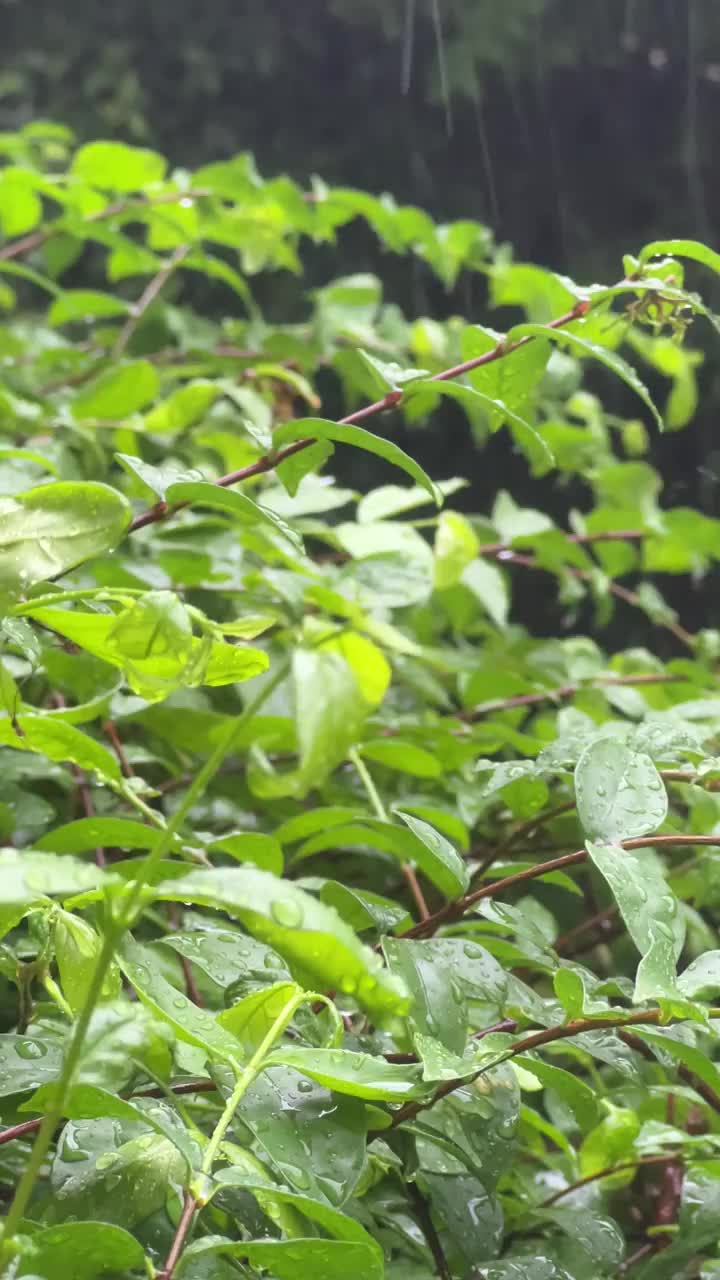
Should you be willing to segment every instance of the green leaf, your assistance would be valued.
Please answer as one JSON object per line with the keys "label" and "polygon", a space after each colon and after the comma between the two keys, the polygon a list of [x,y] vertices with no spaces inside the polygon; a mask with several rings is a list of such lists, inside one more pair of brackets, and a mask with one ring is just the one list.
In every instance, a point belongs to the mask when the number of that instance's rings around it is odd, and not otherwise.
{"label": "green leaf", "polygon": [[51,854],[2,848],[0,852],[0,901],[3,905],[31,903],[46,895],[64,898],[112,882],[113,877],[96,866],[70,857],[58,858]]}
{"label": "green leaf", "polygon": [[95,816],[76,820],[46,833],[34,842],[34,848],[40,850],[50,850],[59,854],[74,854],[90,851],[99,846],[107,846],[122,849],[153,849],[161,837],[160,831],[131,819]]}
{"label": "green leaf", "polygon": [[434,585],[437,590],[444,590],[455,585],[462,577],[464,571],[477,556],[480,546],[480,542],[466,518],[455,511],[443,511],[438,519],[434,548]]}
{"label": "green leaf", "polygon": [[82,647],[88,652],[122,670],[131,687],[148,701],[160,700],[181,686],[193,687],[201,684],[219,686],[250,679],[268,669],[268,657],[261,650],[193,636],[190,618],[180,601],[169,592],[148,592],[120,615],[101,614],[41,606],[36,608],[31,603],[23,607],[23,612]]}
{"label": "green leaf", "polygon": [[720,1071],[703,1051],[674,1037],[672,1031],[664,1033],[660,1031],[647,1031],[643,1030],[642,1038],[655,1049],[660,1060],[666,1057],[675,1062],[679,1062],[714,1091],[720,1090]]}
{"label": "green leaf", "polygon": [[618,840],[641,836],[660,827],[667,814],[667,796],[663,782],[651,758],[643,753],[634,753],[621,742],[608,738],[597,740],[589,745],[579,758],[575,771],[575,788],[579,819],[590,840],[612,843]]}
{"label": "green leaf", "polygon": [[686,258],[707,266],[716,273],[720,273],[720,255],[701,242],[686,239],[657,240],[648,244],[640,251],[639,260],[641,265],[647,264],[652,258],[665,256]]}
{"label": "green leaf", "polygon": [[54,1280],[60,1275],[69,1280],[90,1280],[107,1272],[119,1273],[143,1268],[145,1257],[144,1249],[138,1240],[121,1226],[93,1220],[67,1222],[60,1226],[44,1227],[33,1233],[28,1253],[25,1257],[19,1274],[30,1274]]}
{"label": "green leaf", "polygon": [[99,779],[114,788],[119,788],[122,782],[122,774],[116,758],[107,748],[65,721],[55,719],[50,715],[30,715],[20,714],[14,723],[10,718],[0,718],[0,744],[24,752],[45,755],[49,760],[63,762],[68,761],[89,772],[95,773]]}
{"label": "green leaf", "polygon": [[367,1245],[344,1241],[309,1239],[284,1241],[276,1240],[260,1240],[241,1243],[210,1238],[193,1243],[186,1251],[177,1273],[181,1276],[194,1274],[185,1265],[210,1254],[219,1254],[231,1257],[244,1257],[263,1270],[270,1269],[275,1280],[299,1280],[311,1274],[315,1280],[347,1280],[347,1275],[362,1276],[364,1280],[382,1280],[383,1272],[375,1251]]}
{"label": "green leaf", "polygon": [[190,481],[171,484],[166,491],[166,498],[169,503],[187,503],[226,511],[243,523],[252,527],[259,524],[268,524],[298,551],[303,552],[302,538],[284,520],[269,509],[255,502],[242,492],[224,488],[205,482]]}
{"label": "green leaf", "polygon": [[74,176],[101,189],[125,193],[142,190],[163,180],[166,170],[166,162],[162,156],[150,150],[114,141],[100,141],[86,144],[75,153],[71,170]]}
{"label": "green leaf", "polygon": [[559,329],[552,329],[545,325],[533,324],[522,324],[511,329],[507,336],[509,341],[516,341],[524,337],[545,337],[578,353],[596,359],[623,381],[640,398],[651,413],[660,430],[663,431],[663,420],[647,388],[633,367],[616,352],[569,330]]}
{"label": "green leaf", "polygon": [[[44,1216],[52,1223],[62,1224],[64,1230],[77,1218],[104,1223],[123,1223],[130,1231],[166,1205],[169,1186],[181,1187],[186,1173],[186,1160],[174,1144],[152,1132],[137,1133],[137,1129],[127,1128],[109,1119],[70,1121],[65,1127],[51,1169],[51,1203]],[[78,1160],[78,1152],[85,1155]]]}
{"label": "green leaf", "polygon": [[57,327],[70,323],[90,323],[97,319],[109,319],[127,315],[129,308],[127,303],[113,295],[86,289],[63,290],[50,306],[47,317],[49,325]]}
{"label": "green leaf", "polygon": [[437,758],[425,749],[409,741],[398,738],[382,738],[364,742],[359,749],[363,757],[392,769],[421,778],[435,778],[441,775],[442,767]]}
{"label": "green leaf", "polygon": [[[367,1120],[365,1107],[361,1101],[351,1097],[334,1094],[287,1067],[271,1066],[257,1078],[246,1094],[242,1106],[242,1125],[247,1127],[248,1140],[254,1140],[285,1184],[318,1201],[339,1207],[349,1199],[358,1183],[366,1163]],[[332,1127],[328,1122],[328,1115],[332,1115]]]}
{"label": "green leaf", "polygon": [[84,385],[73,399],[71,409],[76,420],[97,419],[121,419],[137,412],[156,397],[159,387],[159,378],[156,368],[147,360],[137,360],[130,362],[119,363],[101,373],[99,377]]}
{"label": "green leaf", "polygon": [[676,964],[685,941],[685,923],[679,911],[677,902],[656,863],[640,860],[634,852],[611,843],[588,841],[587,848],[592,861],[608,883],[629,933],[642,956],[637,972],[634,997],[635,1002],[661,998],[677,999]]}
{"label": "green leaf", "polygon": [[222,1027],[210,1013],[198,1007],[178,989],[172,986],[160,971],[157,958],[149,948],[143,947],[127,935],[117,953],[118,963],[143,1003],[154,1015],[170,1024],[180,1040],[204,1049],[212,1059],[232,1063],[242,1059],[242,1049],[236,1038]]}
{"label": "green leaf", "polygon": [[402,986],[383,970],[379,958],[363,945],[332,908],[320,903],[292,883],[279,880],[265,872],[247,868],[221,868],[191,872],[179,879],[158,886],[156,897],[168,901],[191,901],[218,909],[238,917],[248,931],[277,951],[299,975],[308,974],[319,990],[329,987],[351,994],[375,1019],[405,1011],[408,1003]]}
{"label": "green leaf", "polygon": [[398,809],[397,814],[424,848],[422,852],[418,846],[415,859],[418,865],[433,882],[449,897],[463,893],[469,882],[469,872],[468,868],[449,841],[428,823],[412,814]]}
{"label": "green leaf", "polygon": [[120,493],[103,484],[92,482],[57,482],[31,489],[11,497],[0,497],[0,591],[14,595],[26,591],[34,584],[62,574],[91,558],[112,550],[122,538],[130,522],[131,510],[127,501]]}
{"label": "green leaf", "polygon": [[276,450],[293,441],[308,438],[346,444],[368,451],[407,472],[419,486],[426,490],[438,507],[442,504],[442,494],[418,464],[396,445],[359,427],[315,418],[308,418],[285,423],[276,430],[273,437],[273,443]]}
{"label": "green leaf", "polygon": [[262,1043],[273,1026],[293,999],[301,994],[301,989],[293,982],[278,982],[259,991],[253,992],[218,1015],[218,1023],[238,1039],[248,1057],[252,1055]]}
{"label": "green leaf", "polygon": [[[78,1015],[85,1006],[93,981],[102,946],[100,935],[82,918],[64,911],[59,911],[55,917],[53,934],[56,960],[63,994],[73,1012]],[[99,998],[103,1000],[114,999],[120,994],[121,986],[120,972],[112,962],[106,972]]]}
{"label": "green leaf", "polygon": [[685,997],[692,1000],[701,999],[710,1000],[720,992],[720,951],[708,951],[701,955],[691,962],[678,978],[678,987]]}
{"label": "green leaf", "polygon": [[410,1067],[395,1065],[375,1056],[341,1049],[321,1049],[284,1046],[273,1051],[268,1059],[269,1065],[283,1065],[294,1069],[329,1089],[356,1097],[373,1100],[402,1101],[421,1096],[422,1092],[419,1070]]}
{"label": "green leaf", "polygon": [[42,1037],[34,1035],[1,1034],[0,1040],[0,1097],[33,1090],[58,1077],[62,1066],[62,1042],[54,1037]]}

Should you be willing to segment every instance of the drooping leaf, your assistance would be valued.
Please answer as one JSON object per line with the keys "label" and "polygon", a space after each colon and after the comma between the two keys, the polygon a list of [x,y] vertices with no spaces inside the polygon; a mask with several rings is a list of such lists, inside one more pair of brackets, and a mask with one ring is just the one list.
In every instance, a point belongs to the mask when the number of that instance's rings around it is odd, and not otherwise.
{"label": "drooping leaf", "polygon": [[375,1018],[407,1009],[407,1000],[401,984],[393,980],[382,967],[379,958],[363,945],[333,909],[319,902],[290,882],[278,880],[268,873],[248,868],[223,868],[196,871],[158,886],[157,897],[167,901],[190,901],[217,908],[240,918],[248,931],[277,951],[297,973],[310,975],[320,991],[329,986],[353,995]]}
{"label": "drooping leaf", "polygon": [[278,449],[292,441],[308,438],[350,445],[372,453],[405,471],[421,487],[426,490],[438,507],[442,502],[442,495],[420,466],[394,443],[373,434],[360,427],[313,418],[307,418],[284,424],[273,435],[274,448]]}

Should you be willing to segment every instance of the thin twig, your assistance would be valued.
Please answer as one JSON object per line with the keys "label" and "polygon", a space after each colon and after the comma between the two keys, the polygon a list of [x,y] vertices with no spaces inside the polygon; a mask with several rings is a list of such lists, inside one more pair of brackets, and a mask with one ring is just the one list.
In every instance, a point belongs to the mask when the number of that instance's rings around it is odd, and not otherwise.
{"label": "thin twig", "polygon": [[678,1159],[677,1152],[650,1155],[608,1166],[600,1170],[585,1176],[570,1184],[543,1200],[540,1207],[545,1208],[549,1207],[573,1192],[593,1182],[611,1177],[618,1173],[648,1165],[664,1164]]}
{"label": "thin twig", "polygon": [[600,675],[585,681],[568,683],[549,689],[483,702],[467,711],[455,713],[457,718],[470,722],[484,715],[557,701],[572,697],[581,691],[597,687],[636,686],[681,683],[689,683],[689,677],[683,674],[660,672],[623,675]]}
{"label": "thin twig", "polygon": [[137,303],[132,307],[129,317],[123,326],[113,347],[112,353],[113,359],[119,359],[123,354],[145,313],[159,294],[167,282],[190,251],[190,245],[184,245],[176,248],[167,262],[148,283]]}
{"label": "thin twig", "polygon": [[109,719],[103,723],[103,729],[111,744],[119,762],[123,775],[127,778],[134,776],[134,771],[127,758],[123,745],[113,721]]}
{"label": "thin twig", "polygon": [[[695,637],[680,624],[671,619],[654,619],[655,625],[666,629],[678,639],[682,645],[694,653],[695,649]],[[502,551],[498,557],[504,562],[535,570],[551,573],[554,571],[540,563],[535,556],[520,554],[513,551]],[[607,589],[611,594],[636,608],[643,609],[641,598],[634,592],[618,583],[608,580]],[[592,582],[594,577],[593,571],[567,565],[564,570],[578,581]]]}
{"label": "thin twig", "polygon": [[409,1181],[406,1185],[409,1198],[411,1202],[417,1222],[427,1243],[435,1265],[436,1273],[440,1280],[453,1280],[438,1233],[433,1222],[430,1208],[425,1197],[415,1181]]}
{"label": "thin twig", "polygon": [[[210,196],[214,194],[210,190],[198,189],[189,189],[163,193],[155,197],[140,197],[112,202],[88,215],[82,221],[86,224],[90,224],[123,214],[135,208],[152,207],[165,204],[175,204]],[[54,235],[65,230],[60,222],[22,237],[0,248],[0,260],[8,260],[31,252],[42,245]]]}
{"label": "thin twig", "polygon": [[[275,468],[283,461],[316,442],[314,437],[306,437],[296,441],[275,453],[268,454],[250,465],[224,475],[214,482],[218,487],[229,487]],[[501,341],[488,352],[433,375],[429,381],[448,381],[509,355],[535,340],[534,336],[529,335],[514,342]],[[401,390],[394,389],[378,400],[359,409],[339,420],[340,425],[355,425],[400,403],[404,397]],[[137,516],[129,526],[129,533],[165,519],[190,504],[186,503],[172,505],[161,502]],[[590,308],[589,300],[581,300],[569,311],[549,323],[548,328],[558,329],[586,315]]]}
{"label": "thin twig", "polygon": [[171,1280],[176,1266],[180,1258],[198,1206],[196,1199],[190,1192],[186,1192],[181,1216],[178,1223],[174,1237],[163,1268],[158,1272],[156,1280]]}
{"label": "thin twig", "polygon": [[[430,937],[441,926],[456,922],[479,901],[487,897],[492,897],[525,881],[540,877],[552,871],[585,862],[588,857],[587,850],[582,849],[522,870],[496,881],[446,905],[427,919],[414,926],[399,936],[406,937]],[[621,847],[630,850],[656,846],[669,847],[707,846],[720,847],[720,836],[689,834],[655,834],[617,842]]]}
{"label": "thin twig", "polygon": [[[628,1013],[620,1013],[613,1017],[575,1019],[561,1025],[543,1029],[528,1035],[510,1045],[504,1052],[504,1061],[552,1043],[593,1031],[648,1025],[653,1026],[665,1021],[662,1009],[652,1009]],[[430,1099],[408,1102],[393,1113],[390,1125],[394,1128],[436,1105],[440,1101],[457,1090],[472,1084],[488,1068],[482,1067],[470,1078],[457,1078],[443,1082]],[[710,1009],[709,1016],[720,1017],[720,1009]]]}
{"label": "thin twig", "polygon": [[[83,812],[86,818],[91,818],[95,816],[95,810],[89,785],[86,775],[80,767],[73,764],[71,770],[76,781],[78,795],[80,799]],[[95,861],[97,866],[103,868],[106,864],[105,849],[98,846],[95,850]]]}

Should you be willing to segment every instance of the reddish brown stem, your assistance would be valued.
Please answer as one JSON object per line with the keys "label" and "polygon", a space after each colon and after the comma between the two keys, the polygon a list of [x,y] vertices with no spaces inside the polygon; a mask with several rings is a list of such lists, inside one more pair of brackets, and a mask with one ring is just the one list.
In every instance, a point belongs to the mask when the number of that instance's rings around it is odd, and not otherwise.
{"label": "reddish brown stem", "polygon": [[[221,487],[228,487],[274,468],[287,458],[315,443],[315,437],[306,437],[291,444],[275,453],[264,456],[252,464],[221,477],[213,483]],[[501,342],[488,352],[433,375],[430,381],[447,381],[506,356],[536,339],[532,336],[527,336],[515,342]],[[338,421],[342,425],[355,425],[400,403],[403,397],[402,390],[391,390],[382,398],[353,412]],[[184,503],[172,506],[162,501],[133,519],[128,532],[133,532],[164,519],[190,504]],[[570,311],[550,322],[547,328],[558,329],[587,314],[591,304],[587,301],[579,301]]]}
{"label": "reddish brown stem", "polygon": [[[43,1117],[37,1117],[0,1131],[0,1146],[23,1137],[27,1134],[36,1132],[41,1126]],[[168,1085],[169,1091],[177,1095],[216,1091],[217,1087],[213,1080],[189,1081],[178,1085]],[[164,1098],[167,1091],[157,1088],[154,1088],[121,1095],[126,1098],[139,1097]]]}
{"label": "reddish brown stem", "polygon": [[626,1161],[602,1169],[577,1180],[542,1201],[541,1207],[545,1208],[549,1207],[575,1191],[593,1182],[611,1177],[618,1173],[648,1165],[666,1164],[677,1159],[677,1152],[663,1154],[651,1155],[639,1158],[633,1161]]}
{"label": "reddish brown stem", "polygon": [[132,308],[130,314],[119,334],[112,351],[113,358],[118,359],[122,356],[145,313],[155,300],[177,268],[190,251],[190,245],[184,245],[176,248],[166,263],[148,283],[137,303]]}
{"label": "reddish brown stem", "polygon": [[[425,920],[405,932],[401,937],[420,937],[431,936],[440,926],[456,922],[477,902],[487,897],[492,897],[523,882],[569,866],[585,862],[589,856],[584,848],[523,870],[494,882],[448,904]],[[720,848],[720,836],[688,834],[662,834],[633,838],[617,843],[627,850],[658,846],[665,847],[683,847],[703,845]]]}
{"label": "reddish brown stem", "polygon": [[176,1230],[175,1235],[164,1266],[157,1274],[157,1280],[171,1280],[175,1269],[179,1261],[197,1209],[199,1205],[195,1198],[187,1191],[185,1198],[182,1212]]}
{"label": "reddish brown stem", "polygon": [[[622,1013],[610,1018],[576,1019],[562,1025],[548,1028],[533,1033],[511,1044],[505,1053],[505,1060],[516,1057],[524,1053],[567,1038],[573,1038],[586,1032],[633,1026],[656,1025],[661,1021],[663,1011],[656,1009],[627,1014]],[[444,1082],[429,1100],[409,1102],[393,1113],[391,1125],[395,1127],[414,1118],[417,1114],[430,1108],[458,1089],[470,1084],[481,1075],[486,1068],[481,1068],[476,1074],[468,1079],[458,1078]]]}
{"label": "reddish brown stem", "polygon": [[[536,557],[510,551],[499,553],[503,562],[545,572],[553,572],[537,561]],[[695,648],[695,637],[678,623],[672,620],[658,620],[656,625],[664,628],[674,635],[683,646],[694,652]],[[635,608],[642,608],[642,601],[636,593],[613,581],[608,581],[608,592]],[[592,581],[594,575],[591,571],[572,566],[565,566],[566,573],[580,581]]]}
{"label": "reddish brown stem", "polygon": [[420,885],[415,871],[411,864],[405,863],[402,867],[403,874],[418,911],[421,920],[427,920],[430,916],[430,912]]}
{"label": "reddish brown stem", "polygon": [[111,744],[119,762],[123,775],[127,778],[134,776],[134,771],[128,760],[122,743],[112,720],[107,719],[103,725],[103,729]]}
{"label": "reddish brown stem", "polygon": [[471,721],[483,715],[493,713],[557,701],[574,696],[582,690],[606,686],[637,686],[688,682],[688,676],[672,673],[639,673],[622,676],[618,675],[597,676],[586,682],[569,683],[549,689],[485,702],[467,711],[457,713],[457,718],[467,721]]}

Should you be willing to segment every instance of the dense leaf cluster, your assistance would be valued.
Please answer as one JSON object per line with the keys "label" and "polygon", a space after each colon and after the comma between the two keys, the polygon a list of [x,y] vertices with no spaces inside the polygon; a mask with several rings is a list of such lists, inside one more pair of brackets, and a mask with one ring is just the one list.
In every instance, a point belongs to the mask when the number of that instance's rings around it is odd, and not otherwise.
{"label": "dense leaf cluster", "polygon": [[[720,555],[719,522],[661,502],[659,478],[642,458],[650,432],[686,424],[695,411],[697,353],[684,342],[689,325],[716,321],[682,276],[685,259],[717,272],[719,256],[694,240],[654,242],[626,261],[616,284],[586,287],[510,258],[471,220],[438,226],[422,211],[352,190],[262,180],[248,157],[172,173],[158,153],[104,141],[76,148],[63,128],[38,123],[7,139],[0,178],[1,286],[0,621],[0,1017],[2,1259],[6,1275],[89,1280],[100,1274],[229,1280],[238,1275],[324,1280],[600,1280],[629,1273],[640,1280],[718,1275],[720,1087],[714,1000],[720,989],[720,772],[717,632],[690,633],[659,593],[656,574],[702,576]],[[300,272],[305,254],[360,218],[392,253],[452,285],[462,271],[488,282],[488,304],[517,317],[508,327],[403,315],[367,274],[331,280],[300,301],[294,323],[270,323],[257,302],[263,279],[276,271]],[[561,527],[499,486],[491,511],[469,516],[452,507],[463,478],[432,478],[384,432],[387,422],[422,423],[448,398],[461,406],[480,446],[504,429],[536,477],[582,477],[588,501]],[[559,597],[564,623],[556,638],[533,638],[512,618],[515,597],[532,587]],[[637,399],[637,419],[612,417],[583,382],[589,366],[625,384]],[[373,459],[380,483],[366,492],[336,484],[327,469],[336,448]],[[598,640],[613,609],[642,616],[646,645],[608,654]],[[648,368],[669,390],[659,408],[645,385]],[[322,413],[327,394],[348,402],[341,421]],[[577,632],[578,611],[594,611],[593,637]]]}

